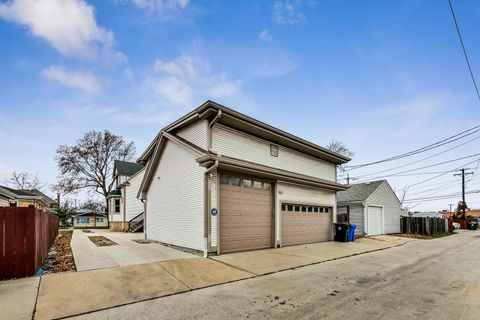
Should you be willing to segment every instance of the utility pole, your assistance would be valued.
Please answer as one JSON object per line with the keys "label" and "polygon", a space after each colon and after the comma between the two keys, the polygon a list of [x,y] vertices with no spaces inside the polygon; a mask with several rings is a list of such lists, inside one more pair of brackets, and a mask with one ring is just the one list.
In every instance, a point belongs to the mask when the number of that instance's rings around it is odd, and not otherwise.
{"label": "utility pole", "polygon": [[464,219],[465,217],[465,203],[466,205],[465,198],[465,175],[469,175],[474,173],[472,172],[465,172],[465,170],[470,170],[467,168],[463,168],[459,170],[456,170],[462,172],[458,174],[454,174],[454,176],[462,176],[462,199],[464,206],[463,205],[462,215]]}
{"label": "utility pole", "polygon": [[347,179],[346,177],[347,183],[348,186],[350,183],[350,178],[348,172],[347,175]]}
{"label": "utility pole", "polygon": [[452,213],[452,208],[453,204],[449,204],[450,209],[449,212]]}

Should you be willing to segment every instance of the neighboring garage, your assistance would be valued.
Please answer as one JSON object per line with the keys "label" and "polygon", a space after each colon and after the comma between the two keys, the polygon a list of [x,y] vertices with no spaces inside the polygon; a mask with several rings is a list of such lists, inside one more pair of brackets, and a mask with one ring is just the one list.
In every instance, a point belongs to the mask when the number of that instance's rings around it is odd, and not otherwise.
{"label": "neighboring garage", "polygon": [[402,213],[401,205],[396,195],[386,180],[381,180],[364,183],[351,185],[348,190],[337,193],[337,215],[343,215],[342,219],[337,220],[346,220],[357,225],[355,236],[370,236],[383,234],[400,233],[400,217]]}
{"label": "neighboring garage", "polygon": [[336,218],[336,193],[349,187],[336,182],[336,166],[348,162],[349,158],[331,151],[213,102],[209,101],[163,129],[138,160],[147,168],[137,196],[145,203],[145,232],[147,238],[169,244],[201,251],[204,255],[219,254],[332,240],[332,224]]}

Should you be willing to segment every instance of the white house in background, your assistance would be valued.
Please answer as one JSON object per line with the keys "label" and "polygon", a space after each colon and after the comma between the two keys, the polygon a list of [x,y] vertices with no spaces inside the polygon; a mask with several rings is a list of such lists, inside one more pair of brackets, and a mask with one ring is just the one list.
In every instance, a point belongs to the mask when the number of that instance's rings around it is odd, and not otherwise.
{"label": "white house in background", "polygon": [[[114,177],[116,189],[111,192],[107,198],[109,205],[109,211],[110,229],[113,231],[136,231],[143,227],[143,202],[137,198],[138,191],[145,171],[142,164],[116,160],[114,163],[113,177]],[[129,230],[129,222],[136,217],[135,223],[130,223],[131,230]]]}
{"label": "white house in background", "polygon": [[336,182],[336,167],[351,159],[211,101],[207,101],[203,105],[164,128],[137,161],[147,163],[143,180],[138,193],[139,198],[145,201],[145,232],[148,239],[197,250],[205,255],[276,247],[331,240],[333,231],[332,224],[336,217],[336,192],[349,188]]}
{"label": "white house in background", "polygon": [[108,219],[107,215],[98,213],[90,209],[78,209],[72,219],[72,224],[74,228],[108,228]]}
{"label": "white house in background", "polygon": [[401,207],[401,203],[392,189],[387,180],[381,180],[364,183],[351,185],[348,190],[337,193],[337,214],[346,214],[349,218],[350,223],[356,224],[355,236],[367,236],[396,233],[400,233],[400,216],[404,213]]}

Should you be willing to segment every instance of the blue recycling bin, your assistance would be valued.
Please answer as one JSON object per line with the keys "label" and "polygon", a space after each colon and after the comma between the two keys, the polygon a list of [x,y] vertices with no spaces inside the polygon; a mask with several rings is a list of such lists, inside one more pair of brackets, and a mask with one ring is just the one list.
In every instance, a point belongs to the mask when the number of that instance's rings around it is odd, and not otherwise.
{"label": "blue recycling bin", "polygon": [[356,226],[355,224],[350,224],[349,235],[348,240],[349,242],[353,242],[354,240],[354,238]]}

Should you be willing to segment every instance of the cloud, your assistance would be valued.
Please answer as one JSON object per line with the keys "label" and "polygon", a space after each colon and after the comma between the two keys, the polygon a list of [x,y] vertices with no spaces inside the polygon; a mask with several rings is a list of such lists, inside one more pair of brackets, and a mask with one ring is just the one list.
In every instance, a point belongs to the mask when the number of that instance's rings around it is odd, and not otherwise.
{"label": "cloud", "polygon": [[284,1],[278,1],[274,4],[274,8],[273,21],[279,24],[288,24],[293,25],[305,21],[305,17],[303,13],[299,9],[300,2],[296,1],[292,2],[288,0]]}
{"label": "cloud", "polygon": [[201,99],[220,98],[226,98],[234,96],[241,92],[240,81],[229,80],[224,74],[213,72],[208,62],[200,58],[185,54],[184,54],[169,61],[155,60],[153,68],[154,75],[145,79],[144,83],[146,87],[150,89],[159,97],[163,99],[170,105],[175,106],[191,107],[194,102]]}
{"label": "cloud", "polygon": [[73,88],[77,88],[82,90],[86,92],[95,93],[101,91],[101,86],[100,82],[93,74],[86,72],[70,70],[62,66],[51,66],[41,71],[42,76],[48,79],[53,80],[65,86]]}
{"label": "cloud", "polygon": [[194,65],[195,63],[191,57],[187,55],[183,55],[170,61],[165,62],[156,58],[154,65],[154,72],[164,72],[168,74],[177,76],[182,77],[192,78],[192,77],[196,76],[196,72],[197,66]]}
{"label": "cloud", "polygon": [[260,39],[268,43],[271,43],[273,39],[271,34],[269,33],[268,29],[263,29],[259,34],[259,39]]}
{"label": "cloud", "polygon": [[8,21],[25,26],[34,36],[41,38],[46,41],[62,54],[66,56],[77,56],[90,58],[94,58],[100,55],[107,55],[112,56],[117,59],[125,59],[122,53],[110,51],[114,43],[114,36],[112,32],[98,25],[95,19],[94,8],[81,0],[15,0],[9,2],[0,4],[0,17]]}
{"label": "cloud", "polygon": [[176,10],[185,8],[189,4],[189,0],[132,0],[130,1],[138,7],[138,8],[152,12],[174,11]]}

